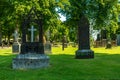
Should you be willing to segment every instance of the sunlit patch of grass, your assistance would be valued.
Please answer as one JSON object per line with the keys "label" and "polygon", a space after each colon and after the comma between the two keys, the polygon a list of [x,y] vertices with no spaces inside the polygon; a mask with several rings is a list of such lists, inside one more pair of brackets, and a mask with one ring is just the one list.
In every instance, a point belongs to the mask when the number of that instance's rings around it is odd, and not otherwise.
{"label": "sunlit patch of grass", "polygon": [[116,47],[112,47],[111,49],[106,49],[105,47],[97,48],[92,48],[95,53],[101,53],[114,54],[120,54],[120,46]]}
{"label": "sunlit patch of grass", "polygon": [[[75,51],[79,48],[75,47],[69,46],[66,48],[65,47],[63,52],[62,47],[63,46],[58,46],[60,47],[52,47],[52,54],[54,55],[58,54],[62,54],[75,55]],[[96,53],[101,53],[114,54],[120,54],[120,46],[116,47],[112,47],[111,49],[106,49],[105,47],[95,48],[90,48]],[[13,53],[12,52],[12,48],[10,47],[8,48],[0,48],[0,55],[12,55]]]}
{"label": "sunlit patch of grass", "polygon": [[76,50],[78,49],[76,47],[72,47],[70,46],[66,48],[65,47],[63,51],[61,46],[59,47],[53,47],[52,49],[52,53],[55,54],[67,54],[72,55],[70,54],[74,55]]}
{"label": "sunlit patch of grass", "polygon": [[8,48],[0,48],[0,55],[12,55],[12,48],[10,47]]}
{"label": "sunlit patch of grass", "polygon": [[[64,49],[64,51],[62,51],[62,47],[53,47],[52,49],[52,53],[55,54],[68,54],[72,55],[70,54],[74,55],[76,50],[79,49],[77,47],[73,47],[69,46],[69,47]],[[91,48],[91,50],[92,50],[96,53],[101,53],[114,54],[120,54],[120,46],[116,47],[112,47],[111,49],[106,49],[105,47],[95,48]]]}

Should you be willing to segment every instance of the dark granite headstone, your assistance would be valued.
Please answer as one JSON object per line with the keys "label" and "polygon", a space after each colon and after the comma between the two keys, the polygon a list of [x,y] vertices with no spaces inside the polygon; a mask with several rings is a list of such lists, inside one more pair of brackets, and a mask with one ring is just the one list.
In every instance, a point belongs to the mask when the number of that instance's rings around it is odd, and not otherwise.
{"label": "dark granite headstone", "polygon": [[77,51],[76,52],[76,58],[79,59],[90,58],[94,58],[94,53],[91,49],[90,51],[90,45],[89,32],[89,23],[88,19],[84,16],[83,15],[80,19],[78,28],[78,32],[79,40],[78,39],[79,42],[78,47],[79,47]]}
{"label": "dark granite headstone", "polygon": [[[13,65],[13,69],[32,69],[30,68],[34,69],[36,68],[47,67],[49,64],[49,58],[48,56],[44,54],[44,50],[43,37],[43,27],[42,20],[43,20],[42,16],[40,12],[37,12],[35,8],[32,8],[28,14],[24,19],[22,23],[22,37],[21,50],[20,54],[16,56],[18,57],[14,58],[12,63]],[[35,39],[34,35],[35,36],[34,32],[32,32],[33,31],[35,31],[35,30],[32,26],[31,31],[31,36],[29,41],[26,40],[26,35],[28,32],[29,27],[30,29],[31,24],[35,26],[36,26],[37,29],[36,30],[37,32],[38,30],[39,39],[36,43]],[[28,35],[29,37],[29,34]]]}
{"label": "dark granite headstone", "polygon": [[101,38],[103,39],[107,39],[107,30],[101,30]]}
{"label": "dark granite headstone", "polygon": [[100,34],[97,34],[97,37],[96,41],[100,41],[101,37],[100,38]]}

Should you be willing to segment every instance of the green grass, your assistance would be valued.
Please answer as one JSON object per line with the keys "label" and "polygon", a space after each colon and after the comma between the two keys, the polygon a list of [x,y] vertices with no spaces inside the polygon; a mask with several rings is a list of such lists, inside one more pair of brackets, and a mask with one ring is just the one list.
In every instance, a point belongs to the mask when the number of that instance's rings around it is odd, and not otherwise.
{"label": "green grass", "polygon": [[11,67],[12,57],[13,59],[16,55],[11,53],[11,48],[5,49],[0,49],[0,80],[120,80],[120,47],[115,47],[111,49],[99,48],[93,48],[91,49],[95,51],[95,58],[93,59],[75,59],[75,50],[76,52],[77,48],[71,48],[73,47],[66,48],[63,52],[61,47],[53,47],[52,50],[53,54],[49,54],[48,56],[50,56],[50,66],[47,68],[40,69],[24,70],[13,70]]}

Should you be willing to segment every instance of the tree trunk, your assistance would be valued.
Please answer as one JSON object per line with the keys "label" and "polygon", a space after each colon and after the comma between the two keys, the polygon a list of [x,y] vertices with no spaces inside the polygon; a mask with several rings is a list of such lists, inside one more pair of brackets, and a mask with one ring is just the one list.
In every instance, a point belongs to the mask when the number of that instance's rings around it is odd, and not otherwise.
{"label": "tree trunk", "polygon": [[44,34],[43,37],[43,43],[46,44],[46,38]]}
{"label": "tree trunk", "polygon": [[8,33],[8,39],[7,44],[9,47],[10,39],[10,35]]}

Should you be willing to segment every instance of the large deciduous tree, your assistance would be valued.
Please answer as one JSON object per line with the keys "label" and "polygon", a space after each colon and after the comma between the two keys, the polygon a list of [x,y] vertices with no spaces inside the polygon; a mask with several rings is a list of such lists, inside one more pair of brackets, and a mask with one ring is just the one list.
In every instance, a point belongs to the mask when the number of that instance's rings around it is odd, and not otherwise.
{"label": "large deciduous tree", "polygon": [[[10,36],[12,33],[13,28],[12,30],[13,27],[13,24],[11,24],[12,22],[12,15],[14,10],[14,6],[11,4],[10,0],[0,0],[0,44],[2,41],[2,33],[4,35],[5,33],[6,35],[10,40]],[[9,34],[6,34],[7,32]],[[8,41],[9,41],[9,40],[8,39]]]}
{"label": "large deciduous tree", "polygon": [[[108,30],[110,33],[111,31],[109,30],[112,30],[112,32],[115,32],[118,27],[118,23],[117,25],[118,19],[118,7],[117,5],[118,1],[116,0],[113,1],[109,0],[71,0],[69,1],[71,5],[70,7],[69,5],[69,9],[65,11],[67,12],[65,13],[67,18],[67,22],[66,20],[67,25],[71,26],[70,28],[74,27],[77,28],[76,26],[78,26],[78,22],[82,16],[86,16],[88,18],[90,25],[94,27],[94,29],[99,29],[104,28]],[[64,14],[64,11],[63,12]]]}
{"label": "large deciduous tree", "polygon": [[[42,15],[44,19],[43,19],[43,23],[44,24],[43,27],[44,27],[44,32],[51,28],[54,29],[60,25],[59,22],[60,22],[59,16],[57,11],[57,8],[61,7],[63,10],[64,7],[63,4],[66,4],[67,1],[68,0],[64,1],[64,0],[60,0],[60,1],[59,0],[1,0],[0,4],[2,4],[3,5],[3,7],[0,7],[1,10],[2,10],[2,12],[4,12],[4,13],[2,13],[2,15],[5,15],[5,17],[2,16],[0,16],[1,19],[4,18],[3,20],[0,21],[3,21],[3,24],[6,24],[4,26],[5,29],[2,29],[5,30],[5,32],[7,32],[6,29],[11,29],[12,28],[12,29],[15,29],[15,27],[20,27],[21,24],[20,23],[21,23],[22,18],[23,14],[27,14],[32,7],[36,7],[37,11],[39,11]],[[14,26],[14,27],[12,27],[10,26],[13,23],[14,25],[11,26]],[[9,28],[7,27],[10,26]],[[9,11],[9,10],[11,10]],[[11,22],[9,23],[9,22]],[[10,24],[8,25],[8,24]],[[0,13],[1,14],[1,13]],[[38,13],[39,14],[39,13]],[[7,22],[7,23],[6,22]],[[6,34],[6,33],[5,33]]]}

